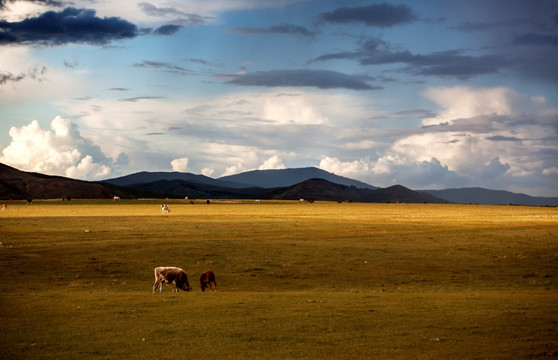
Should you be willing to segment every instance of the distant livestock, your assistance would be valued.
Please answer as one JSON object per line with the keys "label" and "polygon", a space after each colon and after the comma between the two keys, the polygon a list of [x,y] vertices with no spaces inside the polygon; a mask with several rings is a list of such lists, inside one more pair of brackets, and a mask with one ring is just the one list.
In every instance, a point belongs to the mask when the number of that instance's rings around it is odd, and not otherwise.
{"label": "distant livestock", "polygon": [[173,292],[178,292],[180,289],[184,291],[191,291],[192,289],[188,281],[187,275],[181,268],[175,267],[158,267],[154,269],[155,281],[153,285],[153,293],[155,293],[156,289],[159,288],[159,292],[162,292],[163,283],[170,284],[174,284]]}
{"label": "distant livestock", "polygon": [[118,196],[113,196],[113,201],[120,201],[120,197]]}
{"label": "distant livestock", "polygon": [[2,206],[2,211],[7,211],[7,206],[8,205],[4,204]]}
{"label": "distant livestock", "polygon": [[206,271],[201,275],[200,280],[200,288],[203,293],[208,286],[210,290],[212,290],[217,291],[216,279],[215,281],[215,275],[213,271]]}
{"label": "distant livestock", "polygon": [[163,204],[161,205],[162,213],[170,213],[170,208],[167,204]]}

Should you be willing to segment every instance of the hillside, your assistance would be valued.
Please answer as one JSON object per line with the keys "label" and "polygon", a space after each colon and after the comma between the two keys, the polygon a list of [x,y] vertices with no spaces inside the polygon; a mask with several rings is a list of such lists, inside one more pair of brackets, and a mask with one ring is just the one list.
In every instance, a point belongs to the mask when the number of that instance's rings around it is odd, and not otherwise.
{"label": "hillside", "polygon": [[153,197],[155,194],[130,188],[125,188],[108,184],[76,180],[59,176],[51,176],[38,173],[28,172],[21,171],[12,167],[0,163],[0,199],[10,200],[45,199],[60,199],[64,198],[77,199],[96,199],[111,198],[116,195],[122,198]]}
{"label": "hillside", "polygon": [[422,192],[428,193],[434,196],[442,198],[455,203],[467,203],[490,204],[515,204],[535,206],[558,206],[558,197],[533,197],[528,195],[506,191],[496,190],[492,190],[476,187],[478,188],[467,188],[436,190],[423,190]]}
{"label": "hillside", "polygon": [[272,199],[291,200],[306,199],[332,201],[378,202],[379,203],[394,202],[421,203],[442,203],[445,201],[431,195],[417,192],[404,187],[400,185],[396,185],[383,189],[360,189],[355,187],[332,183],[323,179],[310,179],[287,188],[276,189],[268,194]]}
{"label": "hillside", "polygon": [[243,188],[248,187],[251,185],[239,184],[234,182],[218,180],[202,175],[198,175],[190,173],[180,172],[151,172],[144,171],[120,177],[103,180],[103,182],[121,186],[134,186],[134,185],[151,183],[164,180],[168,181],[179,180],[191,183],[204,184],[217,187],[228,188]]}
{"label": "hillside", "polygon": [[373,189],[377,189],[377,187],[355,180],[340,176],[334,174],[314,167],[309,167],[305,168],[299,168],[268,170],[255,170],[219,178],[219,180],[245,184],[252,186],[264,188],[272,188],[292,186],[310,179],[324,179],[330,182],[343,185],[352,186],[359,188]]}

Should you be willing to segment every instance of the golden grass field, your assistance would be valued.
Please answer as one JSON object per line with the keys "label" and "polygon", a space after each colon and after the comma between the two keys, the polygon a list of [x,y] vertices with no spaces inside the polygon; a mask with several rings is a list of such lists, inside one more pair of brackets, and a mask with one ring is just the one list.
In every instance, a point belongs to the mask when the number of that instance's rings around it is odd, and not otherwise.
{"label": "golden grass field", "polygon": [[[558,359],[558,208],[543,207],[406,204],[312,203],[235,201],[192,204],[170,199],[171,214],[161,214],[160,200],[96,201],[64,201],[10,202],[0,218],[0,359],[537,359]],[[167,284],[162,293],[152,294],[153,270],[155,266],[178,266],[185,270],[195,291],[174,293]],[[217,274],[218,292],[199,292],[198,276],[208,268]]]}

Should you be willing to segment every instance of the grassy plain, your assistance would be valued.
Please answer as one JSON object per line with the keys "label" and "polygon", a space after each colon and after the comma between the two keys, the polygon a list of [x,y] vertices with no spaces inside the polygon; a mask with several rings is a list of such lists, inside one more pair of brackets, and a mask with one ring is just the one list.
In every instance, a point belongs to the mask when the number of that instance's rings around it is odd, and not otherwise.
{"label": "grassy plain", "polygon": [[[36,201],[32,204],[8,203],[9,209],[0,216],[0,359],[398,359],[491,359],[556,358],[558,354],[558,208],[500,206],[328,203],[300,204],[296,202],[216,202],[192,205],[170,199],[171,213],[162,215],[158,201]],[[162,294],[151,294],[155,266],[182,266],[196,291],[175,293],[166,285]],[[209,268],[216,273],[219,292],[201,293],[197,288],[198,275]]]}

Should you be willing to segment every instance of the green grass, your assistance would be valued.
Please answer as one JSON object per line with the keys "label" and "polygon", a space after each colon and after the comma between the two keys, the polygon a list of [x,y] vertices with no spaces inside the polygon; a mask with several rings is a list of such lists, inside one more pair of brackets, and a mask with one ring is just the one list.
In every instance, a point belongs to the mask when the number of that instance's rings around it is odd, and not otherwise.
{"label": "green grass", "polygon": [[[159,201],[132,200],[115,203],[111,201],[36,201],[32,204],[8,203],[9,210],[0,214],[0,270],[0,358],[15,359],[97,358],[102,359],[416,359],[451,358],[484,359],[553,358],[558,357],[558,209],[540,207],[332,203],[263,202],[258,205],[248,201],[189,204],[170,199],[171,214],[161,214]],[[151,294],[155,266],[179,266],[186,270],[195,292],[172,293],[171,286],[165,286],[162,294]],[[209,268],[216,273],[219,291],[210,293],[197,291],[199,274]]]}

